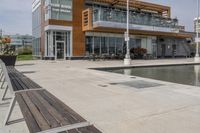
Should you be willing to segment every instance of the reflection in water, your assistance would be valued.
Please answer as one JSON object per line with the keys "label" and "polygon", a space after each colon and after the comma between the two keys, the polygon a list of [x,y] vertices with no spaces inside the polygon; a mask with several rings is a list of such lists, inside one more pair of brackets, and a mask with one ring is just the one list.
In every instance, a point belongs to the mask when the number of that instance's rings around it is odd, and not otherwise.
{"label": "reflection in water", "polygon": [[131,71],[133,70],[129,69],[124,69],[124,75],[131,75]]}
{"label": "reflection in water", "polygon": [[195,65],[186,65],[188,66],[182,65],[184,66],[175,66],[159,67],[155,67],[137,68],[125,69],[111,70],[108,71],[118,73],[129,75],[142,77],[149,78],[166,81],[177,83],[189,85],[200,86],[200,75],[199,77],[200,71],[200,67],[199,65],[193,66]]}
{"label": "reflection in water", "polygon": [[199,75],[200,70],[200,66],[196,65],[195,67],[194,65],[195,78],[195,86],[200,86]]}

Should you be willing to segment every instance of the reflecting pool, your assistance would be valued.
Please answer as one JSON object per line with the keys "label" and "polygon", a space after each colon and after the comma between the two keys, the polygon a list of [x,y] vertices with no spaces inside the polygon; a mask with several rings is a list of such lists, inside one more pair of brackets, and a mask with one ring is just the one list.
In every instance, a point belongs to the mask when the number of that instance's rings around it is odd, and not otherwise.
{"label": "reflecting pool", "polygon": [[148,78],[165,81],[177,83],[182,84],[197,86],[200,86],[200,65],[186,65],[182,66],[171,66],[153,67],[148,67],[136,68],[124,69],[110,70],[106,70],[106,71],[123,74],[134,76],[145,77],[143,78]]}

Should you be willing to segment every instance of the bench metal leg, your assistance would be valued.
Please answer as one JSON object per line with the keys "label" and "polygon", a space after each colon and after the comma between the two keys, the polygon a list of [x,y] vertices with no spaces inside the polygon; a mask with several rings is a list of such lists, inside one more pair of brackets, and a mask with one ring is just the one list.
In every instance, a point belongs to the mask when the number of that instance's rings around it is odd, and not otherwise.
{"label": "bench metal leg", "polygon": [[4,71],[0,70],[0,75],[3,76],[3,72]]}
{"label": "bench metal leg", "polygon": [[13,111],[14,107],[16,103],[16,99],[15,95],[12,99],[12,100],[10,104],[8,112],[5,119],[4,123],[5,127],[8,123],[11,115]]}
{"label": "bench metal leg", "polygon": [[2,100],[5,100],[5,96],[6,96],[8,90],[8,86],[7,85],[3,95]]}
{"label": "bench metal leg", "polygon": [[78,123],[69,125],[63,126],[56,128],[54,128],[47,130],[39,132],[36,133],[57,133],[70,130],[84,127],[90,126],[93,125],[88,122],[80,122],[82,123]]}
{"label": "bench metal leg", "polygon": [[0,76],[0,80],[1,82],[3,78],[3,74],[1,72]]}
{"label": "bench metal leg", "polygon": [[5,77],[3,80],[0,88],[3,89],[3,88],[5,81]]}
{"label": "bench metal leg", "polygon": [[5,74],[3,74],[3,69],[0,69],[0,73],[1,77]]}

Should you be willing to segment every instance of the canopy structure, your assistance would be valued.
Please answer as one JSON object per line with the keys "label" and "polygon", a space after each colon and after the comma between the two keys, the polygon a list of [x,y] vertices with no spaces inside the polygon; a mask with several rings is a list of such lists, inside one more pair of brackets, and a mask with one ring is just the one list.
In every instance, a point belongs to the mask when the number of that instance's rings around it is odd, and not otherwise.
{"label": "canopy structure", "polygon": [[[147,10],[151,11],[155,11],[169,18],[170,18],[171,14],[171,10],[169,6],[167,6],[156,4],[145,2],[137,0],[128,0],[130,1],[130,5],[129,3],[130,7],[131,7],[139,9]],[[118,6],[126,6],[127,2],[127,0],[89,0],[87,1],[96,2],[109,4],[113,6],[117,5]]]}

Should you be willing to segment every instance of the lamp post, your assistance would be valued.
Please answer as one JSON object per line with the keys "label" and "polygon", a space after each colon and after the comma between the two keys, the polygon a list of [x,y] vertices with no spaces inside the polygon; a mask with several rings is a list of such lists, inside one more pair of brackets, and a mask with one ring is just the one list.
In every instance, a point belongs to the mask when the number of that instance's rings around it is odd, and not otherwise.
{"label": "lamp post", "polygon": [[129,0],[127,0],[127,31],[125,33],[125,41],[127,42],[126,45],[126,55],[124,61],[124,65],[131,65],[130,53],[129,42],[130,38],[129,37]]}
{"label": "lamp post", "polygon": [[196,62],[200,62],[199,51],[199,0],[197,0],[197,13],[198,11],[197,15],[197,19],[196,22],[197,20],[196,25],[196,54],[194,60]]}

